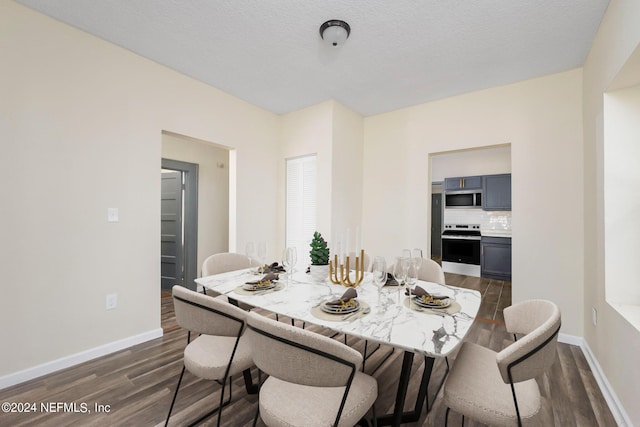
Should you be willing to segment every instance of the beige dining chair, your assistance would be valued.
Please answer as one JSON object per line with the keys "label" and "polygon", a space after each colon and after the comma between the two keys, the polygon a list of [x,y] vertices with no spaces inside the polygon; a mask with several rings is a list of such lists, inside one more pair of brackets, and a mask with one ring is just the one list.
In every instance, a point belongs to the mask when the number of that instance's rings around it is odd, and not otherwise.
{"label": "beige dining chair", "polygon": [[[247,256],[242,254],[229,252],[224,252],[211,255],[204,260],[202,266],[202,277],[234,271],[252,267],[259,267],[257,260],[251,259]],[[248,311],[251,307],[245,304],[238,303],[238,306]],[[217,298],[228,301],[227,297],[223,295],[218,295]],[[203,288],[203,293],[207,294],[206,288]]]}
{"label": "beige dining chair", "polygon": [[[248,335],[251,342],[255,362],[259,369],[269,375],[261,386],[259,393],[259,405],[254,424],[259,416],[267,426],[298,426],[302,427],[329,426],[353,426],[369,412],[377,397],[377,384],[376,379],[360,371],[363,359],[359,352],[333,339],[250,312],[247,313]],[[373,408],[373,417],[375,426],[375,412]]]}
{"label": "beige dining chair", "polygon": [[498,353],[470,342],[464,342],[459,351],[444,386],[444,403],[447,408],[445,422],[446,426],[450,409],[460,413],[464,425],[464,417],[469,417],[482,423],[494,426],[535,426],[550,425],[548,408],[541,395],[535,378],[547,372],[555,361],[557,338],[561,323],[560,309],[553,302],[545,300],[528,300],[511,306],[503,310],[507,330],[516,338],[520,334],[524,335]]}
{"label": "beige dining chair", "polygon": [[[246,312],[222,300],[192,291],[176,284],[172,289],[176,321],[182,327],[188,330],[187,341],[183,357],[184,363],[165,423],[167,427],[175,403],[185,370],[199,378],[218,381],[222,387],[219,404],[216,408],[204,415],[192,424],[197,424],[218,411],[218,418],[217,425],[220,425],[222,408],[230,402],[232,397],[232,376],[251,368],[253,364],[251,349],[245,333],[246,319]],[[227,380],[229,381],[229,398],[225,403],[224,399],[225,389]],[[191,340],[191,333],[200,334],[196,339]]]}
{"label": "beige dining chair", "polygon": [[202,277],[243,269],[251,267],[259,267],[257,260],[251,259],[245,255],[237,253],[225,252],[211,255],[203,261],[202,268]]}
{"label": "beige dining chair", "polygon": [[[364,257],[364,271],[366,272],[370,272],[372,268],[372,263],[371,258],[369,254],[365,252]],[[360,254],[356,254],[356,252],[349,252],[349,257],[350,269],[354,269],[355,268],[356,256],[359,258]]]}
{"label": "beige dining chair", "polygon": [[445,276],[442,267],[438,263],[431,259],[425,259],[423,258],[418,270],[418,279],[421,280],[435,283],[445,285]]}

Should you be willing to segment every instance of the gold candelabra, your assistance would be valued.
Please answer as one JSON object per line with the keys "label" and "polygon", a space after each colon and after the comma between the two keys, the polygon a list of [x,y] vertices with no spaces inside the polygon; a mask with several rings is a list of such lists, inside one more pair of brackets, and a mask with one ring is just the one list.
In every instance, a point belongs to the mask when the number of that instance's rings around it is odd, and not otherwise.
{"label": "gold candelabra", "polygon": [[346,255],[346,265],[340,264],[338,259],[338,255],[335,255],[333,261],[329,260],[329,277],[332,283],[350,287],[356,287],[361,283],[364,277],[364,250],[360,250],[360,257],[355,256],[355,277],[353,282],[350,277],[350,257]]}

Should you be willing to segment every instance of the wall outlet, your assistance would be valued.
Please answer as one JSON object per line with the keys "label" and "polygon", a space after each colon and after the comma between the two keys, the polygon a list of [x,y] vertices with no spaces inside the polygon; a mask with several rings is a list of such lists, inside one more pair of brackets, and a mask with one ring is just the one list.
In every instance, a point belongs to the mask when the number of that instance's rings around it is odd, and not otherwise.
{"label": "wall outlet", "polygon": [[597,324],[597,311],[595,307],[592,307],[592,322],[595,327]]}
{"label": "wall outlet", "polygon": [[112,310],[116,308],[117,306],[117,294],[108,294],[106,297],[106,309],[108,310]]}
{"label": "wall outlet", "polygon": [[108,208],[107,215],[107,221],[110,222],[119,222],[119,209],[117,208]]}

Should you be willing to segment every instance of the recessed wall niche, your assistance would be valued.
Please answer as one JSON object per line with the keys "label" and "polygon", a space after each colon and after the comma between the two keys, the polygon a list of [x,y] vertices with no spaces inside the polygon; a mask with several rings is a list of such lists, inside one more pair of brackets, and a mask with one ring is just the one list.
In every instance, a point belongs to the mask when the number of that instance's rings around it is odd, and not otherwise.
{"label": "recessed wall niche", "polygon": [[638,283],[640,268],[638,245],[640,244],[640,169],[638,161],[640,157],[640,44],[632,54],[604,94],[604,222],[605,244],[605,285],[607,302],[619,312],[640,331],[640,287]]}

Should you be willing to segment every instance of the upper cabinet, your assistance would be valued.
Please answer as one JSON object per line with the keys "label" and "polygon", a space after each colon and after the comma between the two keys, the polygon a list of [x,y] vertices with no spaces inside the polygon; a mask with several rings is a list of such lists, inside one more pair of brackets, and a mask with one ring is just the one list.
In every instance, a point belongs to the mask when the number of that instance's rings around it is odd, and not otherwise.
{"label": "upper cabinet", "polygon": [[499,174],[497,175],[487,175],[482,177],[482,183],[483,197],[482,208],[485,210],[511,210],[512,201],[511,194],[511,174]]}
{"label": "upper cabinet", "polygon": [[445,178],[444,191],[472,190],[481,190],[483,185],[483,181],[482,176],[471,176],[469,177],[465,177]]}

